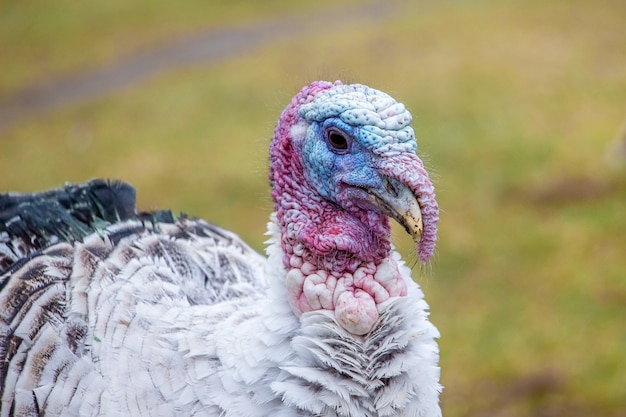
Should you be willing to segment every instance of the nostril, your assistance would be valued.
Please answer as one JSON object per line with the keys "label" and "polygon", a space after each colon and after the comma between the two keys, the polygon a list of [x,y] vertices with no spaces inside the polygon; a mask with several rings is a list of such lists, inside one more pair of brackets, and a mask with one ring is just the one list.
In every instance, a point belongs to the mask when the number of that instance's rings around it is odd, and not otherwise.
{"label": "nostril", "polygon": [[395,185],[391,179],[387,179],[385,182],[386,190],[388,193],[394,197],[398,197],[399,195],[399,190],[397,186]]}

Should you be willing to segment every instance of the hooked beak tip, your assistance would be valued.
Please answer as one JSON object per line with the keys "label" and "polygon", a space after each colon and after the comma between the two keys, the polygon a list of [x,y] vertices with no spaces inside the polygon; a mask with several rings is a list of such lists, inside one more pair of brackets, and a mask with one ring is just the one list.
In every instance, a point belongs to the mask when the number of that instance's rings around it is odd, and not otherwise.
{"label": "hooked beak tip", "polygon": [[416,244],[420,242],[422,236],[423,230],[423,222],[419,206],[415,200],[415,204],[411,204],[411,205],[400,219],[395,219],[402,225],[403,225],[408,234],[410,235]]}
{"label": "hooked beak tip", "polygon": [[375,204],[386,214],[398,222],[412,238],[416,244],[420,242],[424,229],[422,214],[417,198],[410,187],[397,181],[388,179],[388,184],[387,191],[379,194],[372,194],[375,200]]}

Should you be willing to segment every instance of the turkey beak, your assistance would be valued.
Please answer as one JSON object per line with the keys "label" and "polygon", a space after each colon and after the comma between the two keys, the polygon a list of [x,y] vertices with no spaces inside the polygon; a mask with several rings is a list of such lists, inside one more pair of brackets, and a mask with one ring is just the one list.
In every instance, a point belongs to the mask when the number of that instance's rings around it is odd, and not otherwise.
{"label": "turkey beak", "polygon": [[373,203],[384,213],[395,220],[404,227],[407,232],[411,236],[415,243],[420,242],[423,231],[423,222],[420,207],[416,197],[411,189],[406,185],[392,178],[386,178],[384,181],[384,190],[380,192],[369,190],[370,194],[373,198]]}

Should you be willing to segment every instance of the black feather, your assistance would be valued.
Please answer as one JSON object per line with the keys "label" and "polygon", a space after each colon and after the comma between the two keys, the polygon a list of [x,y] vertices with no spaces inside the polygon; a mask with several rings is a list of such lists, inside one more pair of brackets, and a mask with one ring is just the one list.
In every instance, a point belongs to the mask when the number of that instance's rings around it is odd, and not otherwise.
{"label": "black feather", "polygon": [[[107,181],[96,179],[82,184],[69,184],[64,187],[38,193],[14,193],[0,194],[0,271],[4,270],[20,259],[27,258],[32,254],[54,243],[61,241],[74,242],[113,223],[136,218],[135,191],[131,185],[118,181]],[[142,214],[142,219],[149,218],[148,214]],[[158,217],[168,217],[161,213]]]}

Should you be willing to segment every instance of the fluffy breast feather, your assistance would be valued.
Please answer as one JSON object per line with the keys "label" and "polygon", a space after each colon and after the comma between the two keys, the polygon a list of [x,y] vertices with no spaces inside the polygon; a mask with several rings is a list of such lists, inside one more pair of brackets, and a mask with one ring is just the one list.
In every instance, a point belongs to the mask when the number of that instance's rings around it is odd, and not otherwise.
{"label": "fluffy breast feather", "polygon": [[[31,254],[26,263],[13,264],[0,275],[0,381],[3,388],[0,416],[36,414],[45,408],[49,414],[55,410],[88,416],[106,402],[105,386],[116,386],[105,381],[120,369],[135,369],[128,363],[134,358],[141,361],[143,347],[151,341],[142,339],[150,325],[176,306],[213,305],[227,300],[245,298],[265,289],[263,274],[265,258],[253,251],[234,234],[199,220],[182,220],[176,223],[151,223],[131,221],[112,226],[75,244],[59,243]],[[144,384],[138,381],[137,386],[154,386],[152,382]],[[122,388],[128,385],[128,381],[117,381]]]}

